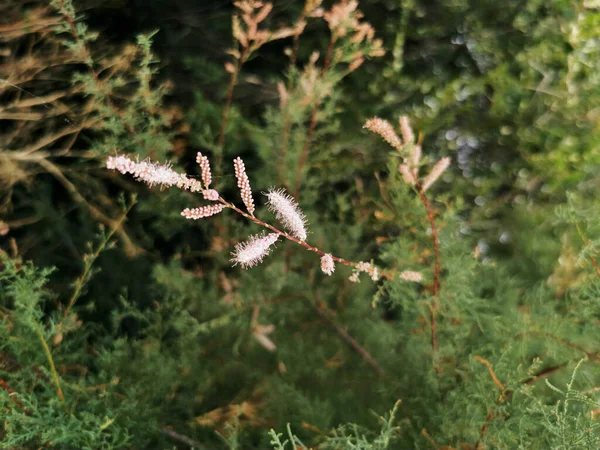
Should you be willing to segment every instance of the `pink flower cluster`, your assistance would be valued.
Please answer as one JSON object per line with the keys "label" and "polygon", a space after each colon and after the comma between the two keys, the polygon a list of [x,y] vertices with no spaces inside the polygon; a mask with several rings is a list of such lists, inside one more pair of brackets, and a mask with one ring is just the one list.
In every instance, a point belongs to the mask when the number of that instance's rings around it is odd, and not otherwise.
{"label": "pink flower cluster", "polygon": [[193,220],[197,220],[202,218],[209,217],[215,215],[219,213],[223,210],[223,206],[220,204],[216,204],[218,205],[213,205],[194,208],[187,208],[182,211],[181,215],[187,219]]}
{"label": "pink flower cluster", "polygon": [[207,189],[202,192],[204,200],[215,201],[219,200],[219,194],[216,190],[212,189]]}
{"label": "pink flower cluster", "polygon": [[379,278],[379,272],[377,268],[370,263],[362,261],[359,261],[355,267],[355,270],[349,278],[350,281],[355,283],[359,281],[359,277],[361,272],[366,272],[373,281],[377,281]]}
{"label": "pink flower cluster", "polygon": [[212,179],[210,166],[209,161],[207,157],[198,152],[196,158],[196,163],[200,166],[201,170],[201,175],[204,186],[206,189],[210,186]]}
{"label": "pink flower cluster", "polygon": [[407,271],[404,271],[399,274],[399,278],[405,281],[414,282],[418,283],[422,281],[422,274],[418,272],[406,270]]}
{"label": "pink flower cluster", "polygon": [[240,194],[243,202],[246,207],[248,212],[252,215],[254,214],[255,208],[249,181],[248,177],[246,173],[244,163],[241,158],[237,157],[234,162],[235,175],[237,179],[237,185],[240,190]]}
{"label": "pink flower cluster", "polygon": [[321,264],[320,264],[322,272],[329,276],[333,274],[335,270],[335,266],[333,258],[331,254],[325,254],[321,259]]}
{"label": "pink flower cluster", "polygon": [[[402,116],[399,121],[400,127],[404,142],[402,143],[400,139],[389,122],[377,117],[371,118],[365,123],[364,127],[379,135],[394,148],[401,151],[407,146],[412,144],[408,158],[405,157],[398,169],[405,183],[412,185],[418,184],[419,166],[421,158],[421,146],[414,142],[415,137],[407,116]],[[421,191],[425,192],[434,184],[450,165],[450,158],[446,157],[439,160],[422,182]]]}

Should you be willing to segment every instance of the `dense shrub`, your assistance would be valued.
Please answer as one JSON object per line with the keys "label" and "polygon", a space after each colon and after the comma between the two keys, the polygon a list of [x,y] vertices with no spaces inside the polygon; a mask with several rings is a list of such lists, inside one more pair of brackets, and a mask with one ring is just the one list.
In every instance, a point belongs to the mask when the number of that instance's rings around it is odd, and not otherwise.
{"label": "dense shrub", "polygon": [[[0,202],[0,441],[5,449],[37,448],[424,449],[590,449],[599,447],[597,330],[600,311],[599,224],[595,213],[598,159],[598,7],[592,2],[470,2],[382,1],[296,2],[284,7],[254,0],[238,1],[205,31],[218,39],[222,60],[184,45],[171,55],[165,38],[154,48],[155,32],[142,33],[132,45],[86,26],[101,22],[87,3],[15,1],[0,7],[1,72]],[[156,47],[169,61],[174,84],[160,74]],[[184,75],[199,82],[191,88],[182,83]]]}

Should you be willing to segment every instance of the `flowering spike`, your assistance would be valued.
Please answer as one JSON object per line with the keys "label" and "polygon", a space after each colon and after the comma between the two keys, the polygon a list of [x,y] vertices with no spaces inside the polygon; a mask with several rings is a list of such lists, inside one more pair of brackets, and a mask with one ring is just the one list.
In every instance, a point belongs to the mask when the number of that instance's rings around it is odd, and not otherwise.
{"label": "flowering spike", "polygon": [[132,174],[136,179],[145,183],[151,187],[155,185],[159,185],[167,187],[174,186],[184,190],[188,190],[192,192],[199,192],[202,188],[201,183],[194,179],[189,178],[184,174],[180,174],[176,172],[168,165],[162,165],[154,163],[150,161],[135,162],[125,155],[120,155],[115,157],[108,157],[106,165],[108,169],[116,170],[123,174]]}
{"label": "flowering spike", "polygon": [[375,117],[368,120],[363,127],[381,136],[386,142],[399,151],[401,151],[403,146],[398,136],[389,122],[383,119]]}
{"label": "flowering spike", "polygon": [[447,169],[450,164],[450,157],[445,157],[440,160],[436,164],[431,171],[424,180],[422,188],[423,192],[427,191],[437,180],[443,173]]}
{"label": "flowering spike", "polygon": [[325,254],[321,259],[321,271],[330,276],[334,273],[335,269],[335,265],[331,254]]}
{"label": "flowering spike", "polygon": [[420,145],[413,145],[410,151],[409,160],[410,166],[412,170],[415,174],[418,174],[419,162],[420,164],[422,150]]}
{"label": "flowering spike", "polygon": [[265,236],[257,235],[251,236],[247,241],[237,244],[230,260],[235,265],[240,264],[244,270],[261,262],[265,256],[269,255],[270,247],[278,240],[279,236],[277,233],[271,233]]}
{"label": "flowering spike", "polygon": [[349,276],[349,281],[353,283],[357,283],[359,282],[359,278],[360,272],[356,271]]}
{"label": "flowering spike", "polygon": [[407,164],[401,164],[399,167],[399,171],[401,174],[404,181],[409,185],[414,185],[416,182],[416,180],[413,172],[412,172]]}
{"label": "flowering spike", "polygon": [[375,267],[370,263],[362,261],[360,261],[356,266],[357,273],[364,272],[365,272],[370,276],[373,281],[377,281],[379,278],[379,273],[377,267]]}
{"label": "flowering spike", "polygon": [[202,191],[203,197],[206,200],[213,201],[217,201],[219,198],[219,194],[216,190],[212,189],[210,189]]}
{"label": "flowering spike", "polygon": [[246,207],[248,212],[253,215],[255,208],[251,190],[249,180],[246,174],[245,166],[241,158],[237,157],[234,161],[235,175],[237,179],[237,185],[240,189],[240,193],[242,200]]}
{"label": "flowering spike", "polygon": [[210,166],[209,161],[207,157],[198,152],[196,158],[196,163],[200,166],[201,170],[201,175],[204,186],[206,189],[210,186],[212,179]]}
{"label": "flowering spike", "polygon": [[271,189],[267,194],[269,210],[274,213],[276,217],[284,226],[288,232],[300,240],[305,241],[307,237],[307,232],[305,227],[306,219],[303,213],[294,199],[286,193],[284,189],[275,190]]}
{"label": "flowering spike", "polygon": [[412,143],[414,140],[414,134],[409,122],[409,118],[406,116],[400,116],[399,122],[402,138],[405,145]]}
{"label": "flowering spike", "polygon": [[201,218],[209,217],[219,213],[223,210],[223,206],[219,204],[217,205],[213,205],[200,207],[191,209],[189,208],[184,209],[180,214],[187,219],[193,220],[197,220]]}
{"label": "flowering spike", "polygon": [[400,273],[399,276],[402,280],[411,282],[415,282],[418,283],[422,281],[422,274],[418,272],[414,271],[411,271],[407,270]]}

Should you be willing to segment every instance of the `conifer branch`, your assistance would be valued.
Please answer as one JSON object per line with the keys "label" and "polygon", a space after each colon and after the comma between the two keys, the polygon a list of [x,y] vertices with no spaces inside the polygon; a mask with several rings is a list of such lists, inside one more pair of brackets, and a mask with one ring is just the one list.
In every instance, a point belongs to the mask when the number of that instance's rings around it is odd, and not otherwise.
{"label": "conifer branch", "polygon": [[42,346],[51,370],[52,378],[56,388],[58,398],[60,399],[61,403],[65,404],[65,400],[63,392],[60,384],[60,380],[58,375],[50,349],[43,335],[42,329],[35,319],[33,319],[33,327],[35,332],[39,339]]}
{"label": "conifer branch", "polygon": [[63,317],[67,317],[70,311],[79,297],[83,288],[83,287],[88,280],[90,272],[96,259],[105,248],[116,231],[121,228],[129,212],[135,203],[135,196],[133,196],[131,203],[125,210],[120,218],[114,222],[109,231],[93,253],[91,255],[87,255],[85,259],[85,267],[81,275],[77,279],[74,284],[75,288],[63,312]]}

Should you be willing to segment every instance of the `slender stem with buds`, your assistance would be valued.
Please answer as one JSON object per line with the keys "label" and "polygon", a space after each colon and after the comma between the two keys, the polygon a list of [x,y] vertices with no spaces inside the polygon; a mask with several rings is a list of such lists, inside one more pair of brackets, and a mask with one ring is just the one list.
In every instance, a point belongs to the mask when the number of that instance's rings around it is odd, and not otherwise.
{"label": "slender stem with buds", "polygon": [[429,224],[431,229],[432,241],[434,252],[434,268],[433,291],[433,298],[430,307],[431,335],[431,342],[433,353],[434,365],[437,373],[438,371],[435,361],[438,350],[437,321],[436,317],[439,300],[441,264],[440,263],[439,240],[434,215],[432,208],[420,182],[416,181],[416,188],[421,201],[425,207]]}
{"label": "slender stem with buds", "polygon": [[[253,215],[250,215],[234,205],[219,197],[218,201],[225,207],[233,210],[253,222],[269,230],[274,233],[299,245],[310,251],[318,254],[322,256],[326,255],[327,253],[285,232],[278,229],[272,225],[260,220]],[[330,255],[335,262],[355,268],[358,266],[358,263],[354,262],[336,256]],[[380,272],[380,275],[388,279],[392,278],[392,274],[385,272]]]}

